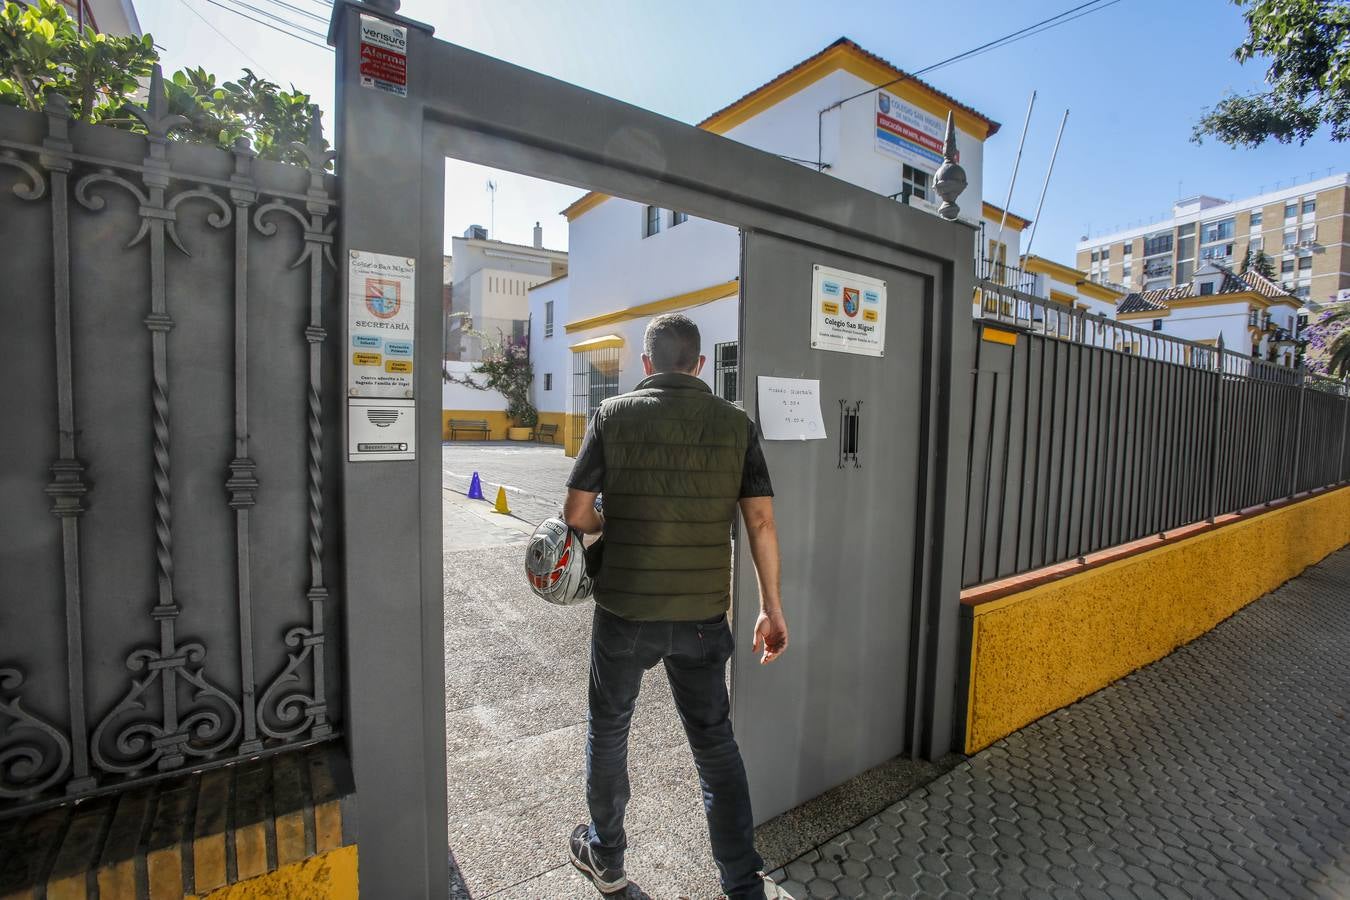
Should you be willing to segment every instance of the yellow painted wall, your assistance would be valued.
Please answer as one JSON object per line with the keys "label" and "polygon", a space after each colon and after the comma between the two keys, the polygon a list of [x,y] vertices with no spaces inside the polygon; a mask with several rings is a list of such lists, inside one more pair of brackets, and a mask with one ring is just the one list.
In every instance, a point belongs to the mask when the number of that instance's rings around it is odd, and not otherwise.
{"label": "yellow painted wall", "polygon": [[[565,446],[566,436],[566,420],[568,417],[566,413],[556,412],[540,412],[538,415],[538,424],[543,425],[550,424],[558,426],[558,430],[553,440],[558,444]],[[546,446],[548,441],[543,441]]]}
{"label": "yellow painted wall", "polygon": [[[487,422],[490,432],[488,440],[505,440],[507,436],[506,431],[511,425],[504,411],[460,410],[446,410],[442,409],[442,441],[450,441],[449,421],[453,419]],[[480,441],[485,439],[466,433],[460,433],[456,440],[466,442]]]}
{"label": "yellow painted wall", "polygon": [[1046,714],[1067,705],[1160,658],[1213,628],[1216,624],[1350,542],[1350,488],[1341,488],[1114,562],[972,607],[970,666],[965,752],[975,752]]}
{"label": "yellow painted wall", "polygon": [[276,900],[281,897],[290,900],[358,900],[358,854],[356,845],[349,845],[284,866],[265,874],[187,900]]}
{"label": "yellow painted wall", "polygon": [[564,414],[564,440],[565,454],[569,457],[575,458],[578,454],[584,435],[587,423],[585,415],[569,414]]}

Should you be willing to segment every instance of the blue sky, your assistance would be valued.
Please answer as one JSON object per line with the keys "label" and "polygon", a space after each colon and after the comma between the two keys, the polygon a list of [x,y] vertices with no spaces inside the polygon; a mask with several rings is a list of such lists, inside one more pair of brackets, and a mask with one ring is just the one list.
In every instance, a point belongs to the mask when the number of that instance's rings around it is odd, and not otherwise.
{"label": "blue sky", "polygon": [[[1035,241],[1035,251],[1071,264],[1076,239],[1169,214],[1174,198],[1201,192],[1225,198],[1347,169],[1350,153],[1321,136],[1302,147],[1270,144],[1251,151],[1189,142],[1191,127],[1205,107],[1228,92],[1259,87],[1264,69],[1260,62],[1239,66],[1231,55],[1245,33],[1239,9],[1228,0],[1122,0],[1109,8],[925,77],[934,85],[1004,125],[985,147],[986,199],[1002,204],[1028,98],[1033,88],[1039,93],[1011,209],[1032,216],[1062,111],[1072,110]],[[986,0],[962,3],[869,2],[845,3],[610,0],[405,0],[401,13],[434,25],[440,37],[690,123],[700,119],[844,35],[904,69],[915,70],[1076,5],[1078,0]],[[223,77],[234,77],[243,65],[310,92],[327,111],[332,103],[332,54],[246,21],[203,0],[139,0],[141,26],[160,44],[167,69],[199,64]],[[501,175],[496,204],[496,236],[527,244],[535,218],[544,221],[548,246],[565,246],[564,220],[556,214],[578,191]],[[485,171],[456,163],[449,168],[448,234],[490,219]],[[325,0],[287,0],[289,4],[326,17]],[[324,25],[279,7],[273,10],[322,32]]]}

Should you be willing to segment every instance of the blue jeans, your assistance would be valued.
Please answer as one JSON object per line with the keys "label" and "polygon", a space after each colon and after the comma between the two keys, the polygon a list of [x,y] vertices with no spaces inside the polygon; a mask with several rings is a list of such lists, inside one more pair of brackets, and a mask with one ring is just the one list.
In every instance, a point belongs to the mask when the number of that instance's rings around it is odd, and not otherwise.
{"label": "blue jeans", "polygon": [[733,649],[733,638],[726,617],[709,622],[631,622],[596,606],[592,634],[586,762],[587,798],[591,818],[590,841],[594,853],[606,866],[622,866],[626,842],[623,819],[630,792],[627,764],[629,726],[645,671],[663,662],[699,775],[712,848],[725,894],[732,900],[763,900],[763,886],[758,874],[764,863],[754,848],[753,823],[746,773],[732,729],[725,671]]}

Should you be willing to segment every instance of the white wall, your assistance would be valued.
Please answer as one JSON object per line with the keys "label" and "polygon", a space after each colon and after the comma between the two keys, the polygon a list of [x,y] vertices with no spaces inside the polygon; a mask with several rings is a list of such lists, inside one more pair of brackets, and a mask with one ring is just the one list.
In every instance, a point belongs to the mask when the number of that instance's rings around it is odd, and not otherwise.
{"label": "white wall", "polygon": [[[478,390],[461,384],[442,382],[442,410],[488,411],[505,411],[507,403],[504,397],[496,390]],[[446,361],[444,365],[446,371],[454,377],[465,377],[480,384],[484,383],[484,377],[471,374],[475,364],[470,362]]]}
{"label": "white wall", "polygon": [[1169,315],[1163,317],[1163,329],[1162,333],[1192,341],[1214,341],[1222,334],[1226,349],[1245,355],[1250,351],[1251,343],[1248,320],[1249,306],[1245,300],[1228,303],[1218,303],[1204,306],[1174,308]]}
{"label": "white wall", "polygon": [[[824,173],[887,196],[900,192],[902,161],[875,148],[876,92],[865,94],[825,113],[819,130],[823,147],[818,150],[817,124],[820,112],[841,99],[871,89],[874,85],[848,72],[838,70],[726,132],[725,136],[773,154],[805,160],[821,159],[830,166]],[[957,126],[957,146],[969,185],[958,201],[962,220],[978,222],[982,209],[982,141]],[[937,164],[924,165],[931,175],[936,171]]]}
{"label": "white wall", "polygon": [[738,229],[695,217],[671,228],[668,211],[662,210],[662,229],[651,237],[643,238],[644,205],[616,198],[604,202],[571,223],[567,323],[690,292],[735,279],[739,275],[740,255]]}
{"label": "white wall", "polygon": [[[569,400],[571,372],[571,353],[567,347],[577,339],[570,339],[565,330],[571,275],[531,289],[528,295],[530,324],[530,352],[534,375],[532,399],[539,412],[566,413]],[[545,305],[548,300],[554,302],[554,325],[552,337],[545,337]],[[545,376],[552,373],[552,389],[545,391]]]}

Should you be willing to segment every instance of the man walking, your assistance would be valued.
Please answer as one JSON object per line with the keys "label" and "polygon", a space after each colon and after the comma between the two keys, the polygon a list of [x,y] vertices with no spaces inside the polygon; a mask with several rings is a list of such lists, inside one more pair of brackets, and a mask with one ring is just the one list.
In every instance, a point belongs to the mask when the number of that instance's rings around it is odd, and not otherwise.
{"label": "man walking", "polygon": [[[569,481],[563,520],[585,534],[604,533],[603,555],[594,590],[596,601],[591,648],[586,776],[590,824],[577,826],[570,839],[570,858],[605,894],[626,888],[624,814],[630,795],[627,762],[628,730],[644,672],[663,662],[699,774],[712,848],[724,890],[730,900],[790,897],[762,874],[763,861],[755,849],[747,776],[731,727],[725,669],[734,649],[727,615],[730,604],[731,528],[739,505],[760,588],[760,613],[755,626],[753,648],[769,664],[787,649],[788,633],[781,609],[779,559],[770,480],[754,423],[739,408],[715,396],[698,376],[704,363],[697,326],[686,316],[671,314],[654,318],[646,329],[642,362],[647,376],[634,391],[604,401],[590,424]],[[603,515],[594,505],[603,493]]]}

